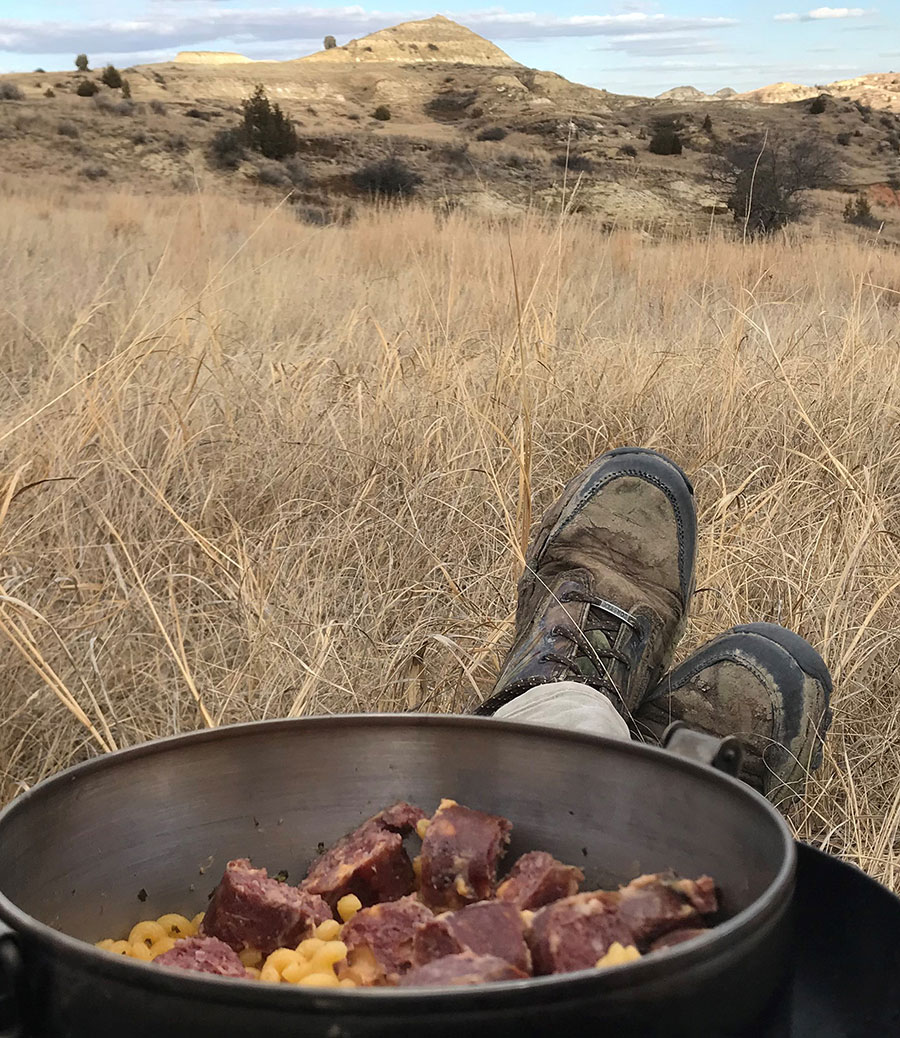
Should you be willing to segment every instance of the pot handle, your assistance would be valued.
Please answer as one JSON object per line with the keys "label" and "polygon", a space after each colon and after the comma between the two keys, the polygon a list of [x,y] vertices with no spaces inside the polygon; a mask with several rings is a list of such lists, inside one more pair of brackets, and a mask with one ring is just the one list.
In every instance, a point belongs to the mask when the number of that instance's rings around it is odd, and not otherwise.
{"label": "pot handle", "polygon": [[743,748],[738,739],[733,736],[729,736],[723,739],[690,729],[680,720],[669,725],[663,733],[661,744],[667,750],[681,756],[713,767],[734,777],[738,777],[743,759]]}
{"label": "pot handle", "polygon": [[20,997],[24,975],[24,968],[18,938],[14,931],[0,921],[0,1038],[24,1038],[25,1033],[19,1009]]}

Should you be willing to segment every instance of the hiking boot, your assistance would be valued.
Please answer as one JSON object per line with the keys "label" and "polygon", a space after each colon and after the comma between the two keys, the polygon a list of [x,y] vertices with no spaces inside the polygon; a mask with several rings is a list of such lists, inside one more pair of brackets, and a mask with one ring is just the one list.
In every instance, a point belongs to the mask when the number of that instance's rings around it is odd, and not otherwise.
{"label": "hiking boot", "polygon": [[824,737],[831,722],[830,699],[833,681],[820,654],[802,637],[775,624],[756,623],[738,626],[710,641],[666,676],[646,697],[634,716],[637,733],[659,740],[668,724],[679,719],[690,728],[721,737],[735,735],[746,747],[741,778],[777,802],[790,799],[801,792],[807,774],[821,764]]}
{"label": "hiking boot", "polygon": [[574,679],[604,692],[626,719],[667,668],[684,627],[687,607],[692,593],[696,538],[696,520],[692,485],[679,467],[656,451],[628,447],[607,452],[569,482],[556,504],[548,512],[528,551],[524,573],[519,582],[514,642],[491,696],[475,713],[489,715],[527,690],[542,684]]}

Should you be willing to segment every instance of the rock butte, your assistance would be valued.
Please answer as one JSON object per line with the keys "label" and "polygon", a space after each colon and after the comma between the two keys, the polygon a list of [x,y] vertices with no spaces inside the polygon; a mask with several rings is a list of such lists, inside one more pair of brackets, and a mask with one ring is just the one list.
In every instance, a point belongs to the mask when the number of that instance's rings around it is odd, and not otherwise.
{"label": "rock butte", "polygon": [[522,67],[494,44],[470,30],[438,14],[430,19],[402,23],[351,41],[345,45],[322,51],[297,60],[307,62],[353,63],[367,62],[380,62],[437,64],[443,63],[514,67]]}
{"label": "rock butte", "polygon": [[209,51],[180,51],[175,58],[175,63],[200,64],[216,65],[225,64],[250,63],[252,59],[237,53]]}

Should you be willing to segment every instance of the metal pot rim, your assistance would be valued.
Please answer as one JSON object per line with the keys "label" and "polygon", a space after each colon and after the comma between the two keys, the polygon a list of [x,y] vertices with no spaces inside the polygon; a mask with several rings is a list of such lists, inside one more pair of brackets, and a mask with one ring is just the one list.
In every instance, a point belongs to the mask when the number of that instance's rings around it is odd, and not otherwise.
{"label": "metal pot rim", "polygon": [[537,994],[543,1002],[559,1001],[594,993],[633,988],[637,991],[676,972],[726,956],[742,937],[758,929],[767,919],[783,911],[792,896],[797,847],[783,818],[766,799],[742,782],[712,768],[645,744],[467,715],[394,713],[333,715],[288,719],[274,719],[205,729],[146,742],[75,765],[35,785],[0,811],[0,841],[5,820],[58,787],[93,771],[116,767],[129,760],[165,751],[182,744],[255,734],[267,730],[300,729],[323,726],[385,728],[412,724],[430,727],[483,728],[583,744],[620,753],[655,757],[664,768],[692,772],[755,804],[781,832],[783,852],[781,864],[772,883],[756,901],[703,936],[637,961],[599,971],[589,969],[561,975],[489,983],[472,987],[382,988],[352,990],[306,989],[290,985],[258,985],[234,978],[156,968],[152,964],[109,953],[51,927],[20,910],[0,890],[0,920],[31,940],[50,947],[56,955],[88,965],[98,977],[106,974],[121,983],[229,1003],[255,1002],[325,1012],[393,1013],[426,999],[435,1012],[478,1008],[480,1004],[520,1000],[525,993]]}

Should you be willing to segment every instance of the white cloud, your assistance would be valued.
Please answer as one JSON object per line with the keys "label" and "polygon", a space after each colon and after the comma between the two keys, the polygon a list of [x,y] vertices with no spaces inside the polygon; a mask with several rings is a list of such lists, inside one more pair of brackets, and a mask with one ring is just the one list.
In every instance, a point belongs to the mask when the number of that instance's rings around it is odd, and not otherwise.
{"label": "white cloud", "polygon": [[[76,51],[123,54],[171,49],[187,49],[215,41],[231,41],[249,53],[255,45],[284,44],[286,53],[300,40],[320,39],[324,34],[335,34],[341,41],[401,22],[429,16],[431,12],[392,12],[369,11],[362,7],[237,9],[211,6],[182,15],[169,7],[166,18],[154,17],[125,20],[110,19],[84,22],[0,20],[0,50],[21,53],[61,54]],[[515,13],[496,8],[451,15],[455,20],[498,41],[577,37],[618,37],[642,33],[655,35],[731,28],[739,23],[736,19],[724,17],[679,18],[645,11],[631,11],[618,14],[563,17],[533,13]]]}
{"label": "white cloud", "polygon": [[780,22],[804,22],[824,20],[832,20],[864,17],[875,12],[869,9],[840,7],[842,8],[820,7],[804,13],[783,13],[774,15],[774,20]]}

